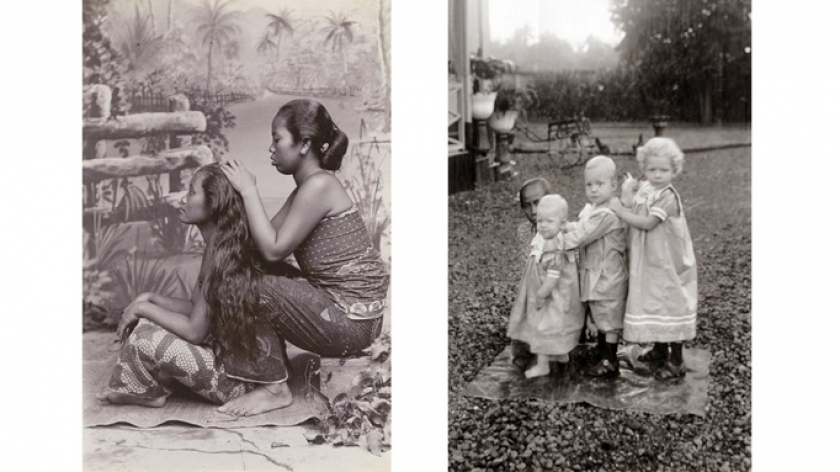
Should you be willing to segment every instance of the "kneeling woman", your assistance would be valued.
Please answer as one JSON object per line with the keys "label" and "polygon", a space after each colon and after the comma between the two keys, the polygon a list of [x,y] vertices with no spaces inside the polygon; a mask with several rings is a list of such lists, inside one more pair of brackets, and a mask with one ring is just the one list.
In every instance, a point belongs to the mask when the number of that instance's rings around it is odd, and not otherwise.
{"label": "kneeling woman", "polygon": [[[139,320],[123,347],[117,366],[100,400],[162,407],[174,380],[215,403],[225,403],[219,411],[239,415],[250,415],[288,406],[293,400],[289,389],[285,339],[302,348],[326,356],[341,356],[362,351],[379,335],[389,280],[379,254],[372,246],[364,223],[336,178],[323,170],[337,170],[347,146],[347,137],[337,129],[321,103],[300,100],[284,105],[273,122],[272,161],[282,174],[293,175],[298,186],[276,216],[269,222],[253,186],[254,178],[237,163],[205,166],[195,174],[181,216],[183,222],[199,226],[207,246],[192,301],[143,294],[125,310],[118,331],[122,336]],[[293,251],[301,270],[281,262]]]}

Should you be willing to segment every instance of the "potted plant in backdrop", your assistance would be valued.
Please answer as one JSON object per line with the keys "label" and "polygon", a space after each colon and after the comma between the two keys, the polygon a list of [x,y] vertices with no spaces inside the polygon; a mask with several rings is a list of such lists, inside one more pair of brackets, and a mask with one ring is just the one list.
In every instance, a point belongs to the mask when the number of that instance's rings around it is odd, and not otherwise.
{"label": "potted plant in backdrop", "polygon": [[502,74],[511,69],[513,65],[496,59],[486,59],[474,57],[470,61],[471,71],[474,77],[473,85],[472,108],[471,110],[473,119],[480,120],[487,120],[493,112],[494,104],[501,81]]}
{"label": "potted plant in backdrop", "polygon": [[497,94],[494,103],[494,110],[489,118],[488,123],[492,130],[497,133],[507,134],[512,132],[519,117],[527,117],[527,110],[536,103],[537,99],[536,92],[530,89],[524,90],[519,88],[506,86],[501,88]]}

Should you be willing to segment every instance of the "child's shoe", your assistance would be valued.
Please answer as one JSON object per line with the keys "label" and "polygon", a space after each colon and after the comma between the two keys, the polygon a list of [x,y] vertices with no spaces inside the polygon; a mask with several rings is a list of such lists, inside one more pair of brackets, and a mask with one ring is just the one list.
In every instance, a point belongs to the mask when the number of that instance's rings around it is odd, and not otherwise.
{"label": "child's shoe", "polygon": [[667,359],[668,355],[668,349],[667,344],[661,343],[655,343],[654,347],[638,357],[639,360],[646,363],[659,363],[663,362]]}
{"label": "child's shoe", "polygon": [[586,375],[590,377],[607,378],[613,378],[618,377],[620,373],[618,363],[606,358],[604,358],[586,371]]}
{"label": "child's shoe", "polygon": [[686,366],[684,362],[679,364],[675,364],[669,360],[662,367],[657,370],[654,374],[657,379],[664,380],[677,378],[684,377],[686,373]]}

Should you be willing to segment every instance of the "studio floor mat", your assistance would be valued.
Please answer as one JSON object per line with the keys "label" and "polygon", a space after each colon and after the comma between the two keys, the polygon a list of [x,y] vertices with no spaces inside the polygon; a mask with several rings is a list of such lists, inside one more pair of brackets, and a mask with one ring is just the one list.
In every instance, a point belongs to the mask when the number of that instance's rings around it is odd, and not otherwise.
{"label": "studio floor mat", "polygon": [[463,390],[462,395],[490,399],[518,399],[537,398],[562,404],[584,402],[601,408],[621,410],[631,410],[661,414],[686,413],[704,417],[708,394],[710,352],[700,349],[684,349],[684,358],[688,370],[684,378],[665,380],[656,379],[646,364],[637,359],[644,351],[639,345],[621,346],[618,353],[622,374],[614,380],[593,379],[585,376],[583,372],[587,365],[586,359],[590,359],[593,346],[581,345],[572,353],[569,364],[552,364],[552,374],[532,379],[525,378],[521,369],[511,363],[510,346],[500,353],[491,365],[481,370],[474,380]]}
{"label": "studio floor mat", "polygon": [[193,395],[187,395],[177,392],[169,397],[163,408],[152,408],[129,405],[114,405],[104,404],[96,399],[96,394],[106,384],[116,362],[116,356],[106,361],[96,361],[88,360],[84,362],[83,422],[85,427],[128,424],[143,428],[149,428],[169,422],[180,422],[202,427],[239,428],[266,426],[289,426],[299,424],[318,416],[327,408],[325,399],[320,394],[306,395],[303,388],[295,388],[295,384],[303,384],[299,381],[292,384],[296,400],[288,407],[248,417],[236,417],[217,412],[218,406]]}

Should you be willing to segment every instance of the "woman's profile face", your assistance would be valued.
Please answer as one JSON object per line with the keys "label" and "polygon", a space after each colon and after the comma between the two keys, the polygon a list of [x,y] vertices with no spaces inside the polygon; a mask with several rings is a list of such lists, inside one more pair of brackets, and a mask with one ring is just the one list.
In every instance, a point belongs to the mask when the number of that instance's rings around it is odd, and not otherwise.
{"label": "woman's profile face", "polygon": [[271,163],[281,174],[288,175],[293,174],[302,160],[303,156],[302,152],[303,142],[295,143],[293,138],[281,119],[275,118],[272,124],[272,142],[269,150],[271,153]]}
{"label": "woman's profile face", "polygon": [[202,187],[203,173],[199,172],[193,176],[186,196],[181,201],[182,204],[180,209],[179,218],[182,223],[198,225],[206,222],[209,218],[209,211],[206,204],[204,191]]}

